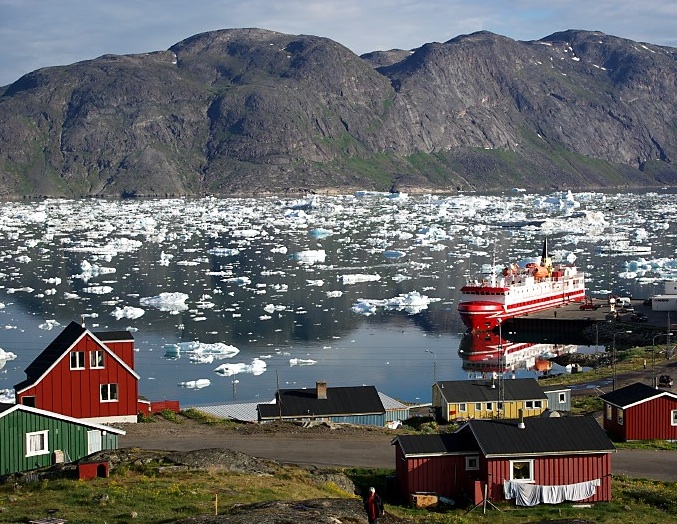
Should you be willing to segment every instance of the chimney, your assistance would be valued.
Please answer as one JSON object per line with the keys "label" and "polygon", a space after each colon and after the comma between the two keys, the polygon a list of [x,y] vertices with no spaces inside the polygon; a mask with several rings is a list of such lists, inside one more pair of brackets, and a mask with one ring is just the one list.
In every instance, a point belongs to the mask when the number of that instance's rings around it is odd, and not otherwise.
{"label": "chimney", "polygon": [[520,429],[525,429],[523,410],[524,409],[519,409],[518,412],[518,422],[517,427]]}
{"label": "chimney", "polygon": [[327,383],[324,381],[317,381],[316,384],[316,393],[317,399],[326,400],[327,398]]}

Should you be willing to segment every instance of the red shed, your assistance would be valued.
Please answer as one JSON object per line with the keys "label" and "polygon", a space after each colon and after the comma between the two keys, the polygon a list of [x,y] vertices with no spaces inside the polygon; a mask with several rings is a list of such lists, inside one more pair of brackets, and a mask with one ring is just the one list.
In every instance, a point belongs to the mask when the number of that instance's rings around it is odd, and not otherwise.
{"label": "red shed", "polygon": [[643,440],[677,440],[677,395],[671,392],[657,389],[642,383],[634,383],[601,396],[604,406],[604,428],[612,437],[622,441]]}
{"label": "red shed", "polygon": [[26,369],[27,379],[15,386],[17,403],[97,423],[126,422],[136,422],[138,410],[138,376],[134,370],[134,343],[132,335],[126,331],[93,333],[75,322],[71,322],[57,337]]}
{"label": "red shed", "polygon": [[531,418],[521,422],[514,420],[471,420],[454,433],[445,435],[419,435],[399,436],[392,441],[396,446],[396,479],[400,495],[404,499],[417,492],[433,492],[457,501],[465,500],[476,504],[482,501],[485,484],[489,499],[496,502],[515,498],[517,505],[534,505],[540,503],[557,503],[569,500],[592,502],[610,501],[611,497],[611,465],[610,454],[616,449],[593,417]]}

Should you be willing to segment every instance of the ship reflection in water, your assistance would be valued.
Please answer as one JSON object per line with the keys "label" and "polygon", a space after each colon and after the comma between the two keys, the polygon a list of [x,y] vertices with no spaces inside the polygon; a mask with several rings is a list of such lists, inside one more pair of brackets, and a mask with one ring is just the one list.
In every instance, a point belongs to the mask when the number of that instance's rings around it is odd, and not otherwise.
{"label": "ship reflection in water", "polygon": [[500,374],[519,378],[527,376],[544,376],[575,372],[580,372],[590,370],[577,364],[559,365],[552,360],[563,355],[578,353],[593,353],[604,352],[604,348],[584,346],[574,343],[558,343],[527,341],[512,341],[495,332],[476,332],[466,334],[461,340],[459,348],[459,355],[462,360],[462,368],[473,378],[486,378]]}

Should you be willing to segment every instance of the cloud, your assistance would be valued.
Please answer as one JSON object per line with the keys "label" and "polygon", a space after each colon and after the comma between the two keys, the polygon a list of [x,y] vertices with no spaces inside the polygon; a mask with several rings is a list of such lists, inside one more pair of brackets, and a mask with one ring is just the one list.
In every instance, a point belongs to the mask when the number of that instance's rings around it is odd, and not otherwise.
{"label": "cloud", "polygon": [[83,0],[0,0],[0,42],[3,52],[0,56],[0,85],[8,84],[26,73],[41,67],[67,64],[108,54],[124,54],[163,50],[194,34],[217,29],[255,27],[293,34],[309,34],[333,39],[359,54],[370,51],[396,48],[411,49],[428,42],[443,42],[459,35],[485,30],[519,40],[535,40],[555,32],[570,29],[598,30],[611,35],[668,46],[677,46],[677,5],[671,0],[646,0],[642,2],[619,2],[615,0],[600,0],[593,2],[551,0],[546,3],[541,0],[485,0],[478,2],[455,0],[266,0],[202,0],[188,3],[183,0],[117,0],[110,2]]}

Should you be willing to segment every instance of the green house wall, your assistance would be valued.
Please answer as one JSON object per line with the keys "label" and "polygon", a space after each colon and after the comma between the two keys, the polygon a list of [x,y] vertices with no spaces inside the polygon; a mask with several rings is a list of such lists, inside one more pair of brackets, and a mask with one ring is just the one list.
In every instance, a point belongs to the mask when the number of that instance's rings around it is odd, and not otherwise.
{"label": "green house wall", "polygon": [[[0,417],[0,475],[26,471],[51,465],[53,461],[55,450],[63,450],[65,457],[65,461],[75,461],[88,455],[88,431],[98,431],[101,435],[101,449],[118,449],[118,435],[107,431],[103,431],[69,421],[50,417],[39,414],[17,410]],[[48,453],[26,457],[26,434],[47,430],[48,448]]]}

